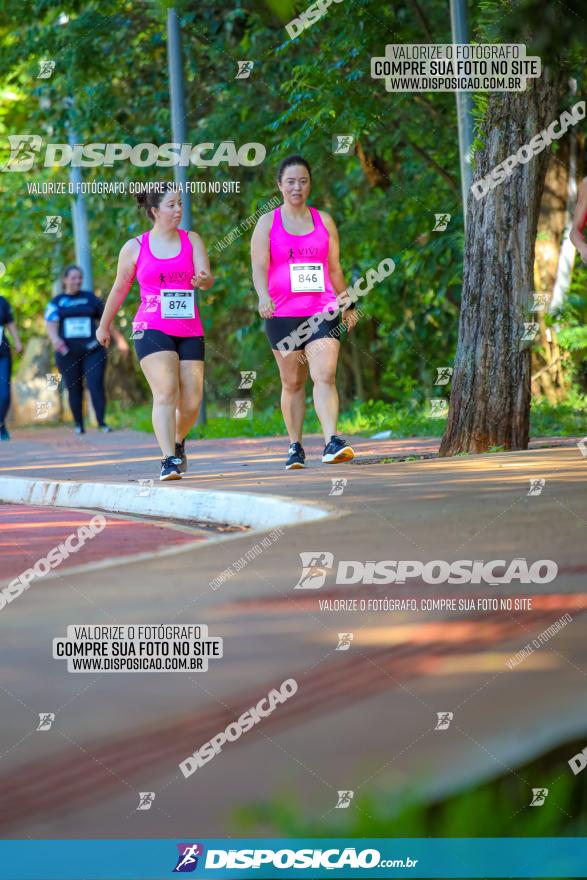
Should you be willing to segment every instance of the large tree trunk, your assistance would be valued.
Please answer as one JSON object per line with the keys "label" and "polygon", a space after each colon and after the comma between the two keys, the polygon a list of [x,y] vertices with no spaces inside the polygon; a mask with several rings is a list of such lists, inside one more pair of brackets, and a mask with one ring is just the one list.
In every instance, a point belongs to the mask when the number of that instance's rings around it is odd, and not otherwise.
{"label": "large tree trunk", "polygon": [[[532,321],[533,266],[537,223],[548,158],[548,150],[544,150],[525,164],[517,165],[510,176],[478,201],[469,193],[459,335],[447,425],[440,449],[441,457],[461,452],[483,452],[494,446],[515,449],[527,449],[529,429],[531,341],[524,341],[524,324]],[[495,93],[491,96],[485,124],[485,146],[477,155],[478,178],[483,177],[507,157],[514,154],[557,117],[563,77],[558,71],[544,69],[541,78],[529,80],[526,92]]]}

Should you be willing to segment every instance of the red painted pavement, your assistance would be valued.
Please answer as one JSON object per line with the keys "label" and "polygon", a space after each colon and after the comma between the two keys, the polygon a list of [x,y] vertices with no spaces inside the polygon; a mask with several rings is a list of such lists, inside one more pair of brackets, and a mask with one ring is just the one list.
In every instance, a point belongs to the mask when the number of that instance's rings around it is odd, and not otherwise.
{"label": "red painted pavement", "polygon": [[[50,765],[44,760],[29,762],[0,774],[0,828],[4,829],[47,812],[90,804],[120,788],[121,780],[135,780],[147,771],[165,770],[175,774],[179,761],[192,751],[194,743],[204,742],[222,728],[277,683],[273,680],[268,680],[247,694],[235,690],[225,708],[211,704],[209,708],[183,714],[152,727],[94,742],[86,741],[83,750],[67,747],[51,757]],[[361,651],[358,655],[327,661],[311,671],[294,672],[293,676],[300,684],[296,699],[284,705],[279,712],[263,720],[263,732],[278,730],[362,701],[370,695],[392,690],[415,677],[431,675],[446,656],[464,655],[497,645],[517,635],[519,623],[498,613],[471,617],[448,625],[446,621],[428,622],[417,626],[423,636],[393,646]],[[532,625],[537,631],[553,621],[548,605],[556,605],[558,611],[585,608],[585,596],[557,595],[532,617]],[[446,638],[446,626],[461,627],[456,637]]]}
{"label": "red painted pavement", "polygon": [[[79,511],[22,505],[0,504],[0,580],[9,580],[28,568],[82,526],[86,525],[95,514],[90,511]],[[117,558],[148,552],[153,552],[161,548],[203,541],[207,537],[204,531],[172,529],[158,523],[149,523],[106,515],[107,524],[105,529],[62,562],[59,568],[69,568],[113,557]]]}

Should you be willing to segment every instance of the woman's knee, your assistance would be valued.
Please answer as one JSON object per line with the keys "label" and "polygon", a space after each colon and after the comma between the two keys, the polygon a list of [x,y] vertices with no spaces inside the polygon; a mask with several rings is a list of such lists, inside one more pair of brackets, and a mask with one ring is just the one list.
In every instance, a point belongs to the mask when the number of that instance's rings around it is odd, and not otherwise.
{"label": "woman's knee", "polygon": [[192,416],[198,413],[200,405],[200,399],[196,396],[190,395],[188,398],[184,395],[180,397],[178,407],[183,416]]}
{"label": "woman's knee", "polygon": [[325,366],[321,366],[311,370],[311,377],[314,385],[334,386],[336,381],[336,370],[337,369]]}
{"label": "woman's knee", "polygon": [[301,391],[304,387],[305,383],[305,378],[300,376],[295,375],[293,376],[282,377],[282,388],[286,393],[293,394]]}
{"label": "woman's knee", "polygon": [[179,400],[179,392],[177,387],[170,386],[156,389],[153,392],[153,403],[157,406],[170,406],[177,407]]}

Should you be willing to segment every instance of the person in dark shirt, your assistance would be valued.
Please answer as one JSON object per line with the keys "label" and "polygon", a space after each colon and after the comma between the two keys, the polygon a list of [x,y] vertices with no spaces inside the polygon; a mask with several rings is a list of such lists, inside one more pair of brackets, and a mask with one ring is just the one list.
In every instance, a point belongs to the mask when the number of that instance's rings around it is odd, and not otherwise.
{"label": "person in dark shirt", "polygon": [[[85,378],[98,424],[101,430],[109,433],[111,429],[104,421],[106,403],[104,380],[107,356],[106,351],[96,340],[96,329],[103,312],[104,304],[94,293],[81,289],[83,275],[79,266],[71,265],[66,268],[63,274],[63,291],[51,299],[46,308],[44,316],[49,337],[55,351],[56,365],[63,378],[68,391],[69,403],[75,422],[75,431],[79,434],[85,433],[83,417],[83,382]],[[129,349],[128,343],[116,328],[113,333],[119,349],[126,354]]]}
{"label": "person in dark shirt", "polygon": [[12,367],[12,361],[11,350],[6,333],[7,330],[12,339],[17,353],[22,352],[22,346],[10,304],[4,297],[0,296],[0,440],[5,441],[10,440],[10,435],[5,425],[5,420],[10,404],[10,383]]}

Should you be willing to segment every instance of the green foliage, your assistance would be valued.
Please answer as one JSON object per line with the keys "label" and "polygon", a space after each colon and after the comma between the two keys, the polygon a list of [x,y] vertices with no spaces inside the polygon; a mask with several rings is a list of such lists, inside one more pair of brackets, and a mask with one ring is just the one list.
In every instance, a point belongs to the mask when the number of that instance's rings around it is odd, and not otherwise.
{"label": "green foliage", "polygon": [[391,429],[393,437],[434,436],[441,436],[444,429],[445,420],[438,418],[431,418],[426,415],[427,406],[409,408],[390,405],[380,401],[369,400],[365,403],[357,406],[350,413],[342,413],[339,423],[341,431],[351,434],[368,434]]}
{"label": "green foliage", "polygon": [[[360,369],[363,395],[391,402],[426,399],[436,365],[451,362],[456,338],[462,255],[462,238],[454,98],[450,93],[417,97],[386,93],[383,81],[370,79],[370,58],[384,53],[389,32],[400,42],[421,42],[425,35],[410,3],[384,7],[375,0],[332,6],[324,17],[295,40],[289,40],[283,24],[305,7],[305,3],[236,4],[229,10],[214,0],[204,0],[196,9],[188,2],[175,4],[181,20],[189,139],[193,143],[234,139],[239,144],[258,140],[267,147],[267,159],[259,168],[190,168],[190,180],[239,180],[242,192],[228,196],[192,194],[192,225],[204,238],[218,282],[202,299],[208,349],[208,391],[212,403],[224,404],[236,392],[238,369],[257,369],[260,385],[275,381],[275,366],[257,312],[250,270],[248,232],[219,254],[214,244],[276,194],[276,164],[288,153],[301,150],[314,167],[311,203],[331,213],[340,229],[342,264],[349,282],[388,256],[396,260],[396,272],[364,298],[365,319],[353,333],[357,365],[345,353],[340,378],[343,405],[350,407],[358,395]],[[0,15],[0,39],[5,59],[0,79],[0,135],[21,132],[39,133],[48,141],[67,142],[69,122],[82,142],[162,143],[171,140],[167,82],[166,4],[88,0],[56,7],[33,0]],[[74,258],[69,196],[29,196],[26,182],[68,182],[67,168],[36,168],[32,174],[6,174],[1,178],[7,211],[0,255],[7,268],[0,291],[11,299],[25,338],[44,331],[40,316],[60,269]],[[130,196],[87,196],[95,288],[105,296],[113,282],[118,252],[123,242],[148,226]],[[371,185],[357,156],[332,153],[333,136],[350,133],[385,170],[384,187]],[[152,180],[170,177],[169,172],[117,163],[112,168],[82,169],[84,181]],[[450,41],[450,28],[444,4],[434,0],[424,15],[437,40]],[[57,240],[43,234],[44,218],[51,213],[63,215],[64,236]],[[136,285],[120,313],[121,328],[128,335],[137,300]],[[236,59],[250,59],[256,63],[249,79],[236,80]],[[447,232],[432,233],[436,211],[453,214]],[[57,61],[50,79],[36,79],[41,59]],[[60,25],[61,11],[70,19]]]}
{"label": "green foliage", "polygon": [[[256,414],[253,419],[233,419],[227,414],[221,414],[216,406],[209,413],[205,427],[197,426],[188,434],[189,438],[210,438],[252,436],[271,436],[284,434],[283,420],[280,412],[275,409]],[[117,428],[127,428],[152,433],[151,409],[149,405],[123,410],[118,407],[109,408],[108,418],[111,425]],[[317,429],[317,421],[310,419],[308,425],[313,426],[307,430]]]}
{"label": "green foliage", "polygon": [[[345,838],[377,837],[386,838],[423,837],[441,838],[472,837],[554,837],[578,834],[587,819],[587,802],[583,791],[577,788],[564,770],[565,756],[558,750],[521,769],[491,781],[450,794],[441,801],[428,801],[416,792],[414,784],[383,794],[379,792],[366,792],[355,797],[350,810],[328,810],[320,820],[303,810],[294,794],[288,791],[271,801],[237,808],[234,812],[235,831],[242,836],[252,836],[260,831],[293,838],[340,837]],[[533,795],[527,779],[549,779],[549,794],[541,808],[528,808]]]}
{"label": "green foliage", "polygon": [[[351,435],[361,434],[368,435],[383,430],[392,430],[393,437],[428,436],[441,436],[444,421],[436,418],[428,418],[423,410],[418,412],[391,406],[380,401],[369,401],[350,410],[342,412],[339,422],[339,432]],[[205,427],[197,426],[187,435],[192,438],[205,438],[251,436],[287,436],[280,410],[273,405],[260,410],[254,402],[252,419],[240,419],[230,418],[228,401],[222,408],[215,404],[210,407]],[[108,417],[109,423],[117,428],[131,428],[152,433],[151,407],[147,405],[124,409],[115,403],[109,404]],[[321,433],[321,428],[309,398],[305,426],[305,433]]]}
{"label": "green foliage", "polygon": [[[408,0],[389,5],[370,0],[332,5],[325,16],[291,41],[283,25],[309,4],[284,0],[226,5],[214,0],[194,4],[180,0],[175,5],[182,27],[188,138],[193,144],[234,139],[236,143],[262,142],[268,158],[259,167],[190,168],[190,181],[239,181],[238,194],[192,194],[192,227],[204,236],[217,282],[200,300],[207,338],[209,402],[224,409],[238,390],[239,369],[257,370],[260,412],[271,406],[276,394],[276,368],[258,315],[251,277],[248,232],[222,251],[214,246],[232,229],[278,193],[274,177],[280,159],[300,150],[313,166],[312,204],[330,212],[339,228],[342,266],[350,282],[387,257],[393,257],[397,270],[366,297],[361,305],[366,315],[343,348],[338,381],[345,410],[372,399],[392,405],[391,413],[419,411],[433,394],[436,367],[453,363],[462,277],[463,238],[455,103],[453,93],[408,94],[386,92],[384,82],[370,78],[370,58],[384,54],[386,43],[451,42],[450,22],[445,1],[433,0],[417,10]],[[37,133],[50,142],[67,142],[70,124],[81,142],[165,143],[172,139],[167,76],[166,3],[152,0],[139,4],[114,0],[70,0],[57,7],[43,0],[0,6],[0,40],[4,62],[0,76],[0,144],[8,133]],[[69,195],[31,196],[26,183],[68,183],[68,169],[38,165],[31,174],[2,174],[0,184],[6,205],[0,256],[8,271],[0,280],[0,292],[11,300],[25,339],[43,332],[42,311],[62,266],[75,260]],[[131,196],[87,196],[95,289],[105,296],[111,288],[121,244],[149,226]],[[512,5],[504,0],[486,0],[470,8],[470,29],[474,41],[500,40],[513,21],[522,34],[537,0]],[[82,170],[84,182],[171,179],[171,170],[116,165]],[[584,62],[576,50],[585,21],[549,11],[548,18],[570,33],[565,56],[581,86]],[[357,153],[334,155],[331,145],[336,134],[351,134],[366,158],[362,164]],[[477,149],[483,142],[488,95],[474,95]],[[120,328],[129,336],[138,298],[136,284],[119,314]],[[577,322],[563,339],[579,361],[585,336]],[[59,240],[42,233],[46,215],[62,215],[64,236]],[[238,58],[255,60],[249,79],[235,79]],[[40,60],[54,59],[56,69],[50,79],[38,79]],[[435,212],[452,214],[447,231],[433,232]],[[376,186],[368,175],[369,161],[381,172]],[[537,39],[547,31],[541,22]]]}
{"label": "green foliage", "polygon": [[566,327],[561,330],[558,337],[561,346],[571,352],[576,353],[584,353],[587,349],[587,326],[574,324],[576,325]]}
{"label": "green foliage", "polygon": [[549,405],[544,399],[532,402],[531,413],[531,437],[562,435],[573,436],[582,436],[586,433],[587,417],[587,396],[572,389],[568,399],[554,407]]}
{"label": "green foliage", "polygon": [[580,263],[576,263],[574,269],[570,287],[561,310],[554,316],[549,316],[549,323],[554,323],[557,328],[558,341],[561,348],[570,354],[565,362],[565,370],[570,379],[576,384],[576,388],[583,392],[587,391],[587,301],[585,297],[585,291],[587,287],[587,267]]}
{"label": "green foliage", "polygon": [[[342,412],[339,421],[339,431],[344,434],[370,436],[380,431],[391,430],[391,438],[422,437],[440,437],[444,429],[445,419],[427,417],[426,407],[408,408],[379,401],[370,400]],[[192,438],[205,438],[251,436],[286,436],[282,416],[274,401],[265,407],[260,407],[253,402],[253,419],[230,419],[229,400],[224,404],[213,403],[209,409],[206,427],[196,426],[188,436]],[[531,436],[584,436],[587,419],[587,396],[572,391],[568,400],[552,408],[545,400],[533,402],[531,413]],[[123,409],[113,400],[108,407],[108,422],[117,428],[127,428],[152,433],[151,406],[147,405]],[[321,429],[313,408],[312,401],[308,397],[305,427],[305,433],[320,433]],[[504,447],[492,447],[489,452],[502,452]]]}

